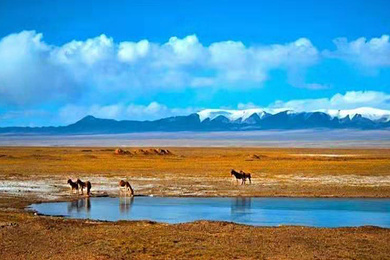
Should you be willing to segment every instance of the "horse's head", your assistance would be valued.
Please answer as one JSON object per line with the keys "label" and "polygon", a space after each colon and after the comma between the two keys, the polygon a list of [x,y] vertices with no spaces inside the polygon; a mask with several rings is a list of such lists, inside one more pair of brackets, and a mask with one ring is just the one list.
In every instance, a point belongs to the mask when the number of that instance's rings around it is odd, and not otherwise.
{"label": "horse's head", "polygon": [[236,172],[233,168],[231,171],[231,175],[234,175]]}
{"label": "horse's head", "polygon": [[68,179],[67,183],[70,184],[72,183],[72,180],[70,179]]}
{"label": "horse's head", "polygon": [[81,182],[81,180],[79,179],[77,179],[76,183],[80,184]]}

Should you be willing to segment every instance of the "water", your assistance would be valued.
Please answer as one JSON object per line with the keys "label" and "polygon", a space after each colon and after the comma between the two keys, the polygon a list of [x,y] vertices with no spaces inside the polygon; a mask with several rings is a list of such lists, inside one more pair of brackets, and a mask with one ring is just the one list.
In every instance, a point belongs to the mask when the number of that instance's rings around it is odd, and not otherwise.
{"label": "water", "polygon": [[258,226],[299,225],[318,227],[335,227],[372,225],[390,228],[390,199],[347,199],[301,198],[220,198],[139,197],[131,198],[127,197],[113,198],[105,197],[103,198],[86,198],[71,202],[63,202],[34,204],[29,207],[42,214],[49,215],[63,216],[71,218],[102,220],[112,221],[123,220],[148,220],[169,223],[181,223],[202,220],[227,221],[244,224]]}

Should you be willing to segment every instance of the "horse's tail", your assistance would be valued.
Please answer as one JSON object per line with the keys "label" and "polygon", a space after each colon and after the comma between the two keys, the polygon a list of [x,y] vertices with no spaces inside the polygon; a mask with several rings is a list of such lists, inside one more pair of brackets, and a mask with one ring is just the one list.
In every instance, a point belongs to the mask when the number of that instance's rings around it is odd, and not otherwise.
{"label": "horse's tail", "polygon": [[251,174],[248,174],[249,183],[251,184]]}
{"label": "horse's tail", "polygon": [[90,195],[91,188],[91,184],[88,180],[86,184],[87,188],[87,195]]}

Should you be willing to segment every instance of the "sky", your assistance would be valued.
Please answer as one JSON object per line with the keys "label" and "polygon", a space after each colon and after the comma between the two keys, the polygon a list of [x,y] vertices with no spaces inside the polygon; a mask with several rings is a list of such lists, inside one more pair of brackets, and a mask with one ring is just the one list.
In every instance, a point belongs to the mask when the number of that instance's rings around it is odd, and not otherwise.
{"label": "sky", "polygon": [[240,109],[259,107],[285,107],[298,110],[334,109],[348,109],[366,106],[390,110],[390,0],[361,1],[357,0],[327,0],[219,1],[78,1],[0,0],[0,126],[32,126],[65,125],[76,121],[87,115],[105,118],[147,120],[176,115],[185,115],[207,108]]}

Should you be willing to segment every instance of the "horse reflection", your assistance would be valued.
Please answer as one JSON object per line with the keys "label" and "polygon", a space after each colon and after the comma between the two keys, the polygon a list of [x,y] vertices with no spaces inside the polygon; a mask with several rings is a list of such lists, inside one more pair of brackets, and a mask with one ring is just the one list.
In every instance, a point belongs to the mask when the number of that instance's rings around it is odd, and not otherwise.
{"label": "horse reflection", "polygon": [[250,213],[251,209],[251,198],[242,197],[240,198],[235,198],[231,203],[231,213],[234,214],[243,214]]}
{"label": "horse reflection", "polygon": [[91,208],[91,205],[90,198],[88,197],[81,199],[68,203],[68,211],[69,213],[74,211],[79,212],[83,211],[88,212],[89,212]]}
{"label": "horse reflection", "polygon": [[119,197],[119,208],[121,213],[127,213],[129,212],[132,205],[134,201],[134,197],[130,197],[124,196],[126,197]]}

